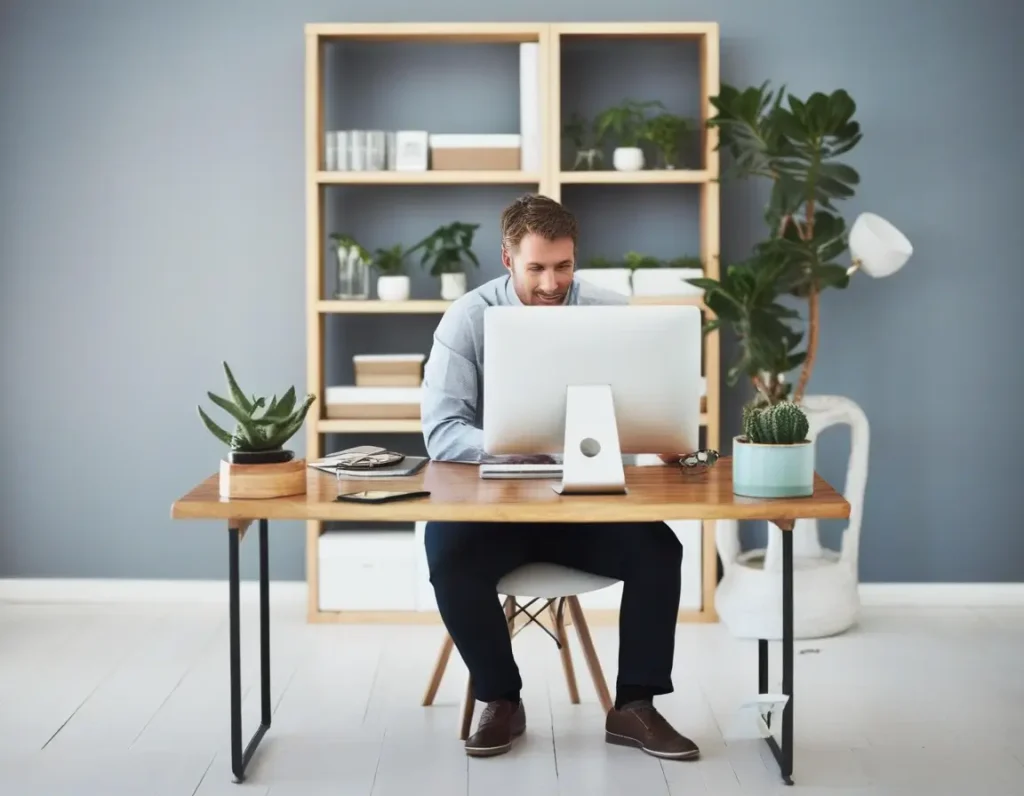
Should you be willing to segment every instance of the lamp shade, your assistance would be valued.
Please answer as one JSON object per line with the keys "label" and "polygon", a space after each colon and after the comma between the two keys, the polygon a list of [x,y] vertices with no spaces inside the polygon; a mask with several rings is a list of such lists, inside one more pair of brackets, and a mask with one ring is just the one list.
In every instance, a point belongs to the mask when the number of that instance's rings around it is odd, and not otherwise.
{"label": "lamp shade", "polygon": [[865,212],[857,217],[850,231],[849,244],[852,255],[859,268],[873,278],[883,278],[891,275],[900,269],[912,255],[913,248],[909,240],[892,224],[876,214]]}

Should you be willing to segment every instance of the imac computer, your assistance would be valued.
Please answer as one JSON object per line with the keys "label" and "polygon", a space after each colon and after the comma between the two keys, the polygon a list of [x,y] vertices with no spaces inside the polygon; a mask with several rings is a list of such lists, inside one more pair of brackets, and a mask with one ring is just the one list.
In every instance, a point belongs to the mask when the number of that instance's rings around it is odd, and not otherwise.
{"label": "imac computer", "polygon": [[548,306],[487,307],[484,317],[483,435],[485,452],[492,455],[561,455],[561,483],[552,487],[560,494],[625,493],[623,454],[686,453],[699,449],[702,342],[702,317],[698,306],[676,305]]}

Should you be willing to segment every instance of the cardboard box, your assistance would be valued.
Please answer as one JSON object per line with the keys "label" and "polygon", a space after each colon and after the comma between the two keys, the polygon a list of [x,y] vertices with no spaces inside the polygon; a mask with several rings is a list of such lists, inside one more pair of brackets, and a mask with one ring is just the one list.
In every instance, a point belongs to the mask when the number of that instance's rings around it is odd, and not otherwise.
{"label": "cardboard box", "polygon": [[521,136],[516,134],[436,134],[430,136],[431,170],[457,170],[516,171],[521,169]]}
{"label": "cardboard box", "polygon": [[425,356],[421,354],[387,354],[385,355],[355,355],[353,358],[355,374],[355,383],[357,387],[419,387],[422,383],[423,367]]}
{"label": "cardboard box", "polygon": [[328,419],[419,419],[421,414],[421,390],[417,387],[373,387],[341,386],[327,388],[325,392],[325,414]]}

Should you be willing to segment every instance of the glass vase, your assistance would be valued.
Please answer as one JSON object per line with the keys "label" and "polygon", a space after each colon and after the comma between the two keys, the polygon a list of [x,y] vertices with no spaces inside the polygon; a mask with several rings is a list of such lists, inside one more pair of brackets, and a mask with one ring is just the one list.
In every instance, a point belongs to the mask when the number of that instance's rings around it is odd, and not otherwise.
{"label": "glass vase", "polygon": [[369,298],[370,288],[370,267],[368,262],[362,258],[357,248],[353,247],[338,247],[336,251],[337,261],[337,282],[335,298],[345,300],[364,300]]}

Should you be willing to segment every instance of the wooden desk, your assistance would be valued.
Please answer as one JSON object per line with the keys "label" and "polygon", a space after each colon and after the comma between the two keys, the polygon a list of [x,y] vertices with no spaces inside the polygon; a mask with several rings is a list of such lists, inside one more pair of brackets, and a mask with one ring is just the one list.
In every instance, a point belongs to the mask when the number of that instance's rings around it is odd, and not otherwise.
{"label": "wooden desk", "polygon": [[[268,520],[458,521],[579,522],[744,519],[772,521],[784,531],[791,531],[796,518],[849,518],[850,505],[826,482],[816,475],[815,494],[809,498],[762,500],[733,496],[731,459],[724,457],[710,470],[666,466],[626,467],[627,495],[559,496],[551,488],[551,480],[480,480],[476,466],[431,462],[416,476],[400,479],[344,479],[343,491],[377,490],[404,491],[423,489],[432,492],[428,498],[372,505],[335,501],[339,488],[335,476],[309,468],[306,495],[264,500],[230,500],[219,497],[217,475],[211,476],[172,504],[173,519],[225,520],[228,530],[232,769],[237,782],[243,781],[246,766],[271,722],[269,623]],[[239,616],[239,543],[247,527],[254,521],[259,521],[261,673],[261,725],[242,749]],[[781,744],[772,737],[766,739],[780,767],[783,780],[792,785],[793,755],[793,637],[792,534],[783,532],[782,611],[782,690],[789,698],[782,717]],[[759,640],[759,687],[764,693],[768,682],[768,641]]]}

